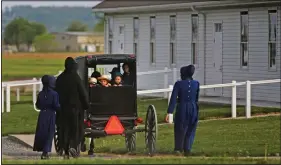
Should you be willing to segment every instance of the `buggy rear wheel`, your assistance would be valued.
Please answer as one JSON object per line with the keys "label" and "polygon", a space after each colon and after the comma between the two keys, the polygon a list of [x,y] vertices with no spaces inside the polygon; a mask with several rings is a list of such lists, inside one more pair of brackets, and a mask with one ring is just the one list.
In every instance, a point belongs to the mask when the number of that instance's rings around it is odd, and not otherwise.
{"label": "buggy rear wheel", "polygon": [[125,137],[125,141],[126,147],[129,153],[132,153],[136,151],[136,133],[131,133],[133,134],[126,134]]}
{"label": "buggy rear wheel", "polygon": [[63,150],[59,145],[59,135],[58,130],[56,125],[55,127],[54,141],[54,145],[56,153],[60,156],[62,156],[63,152]]}
{"label": "buggy rear wheel", "polygon": [[156,150],[156,143],[158,131],[157,118],[156,110],[154,106],[153,105],[149,105],[147,111],[145,125],[145,139],[146,147],[150,156],[153,156]]}

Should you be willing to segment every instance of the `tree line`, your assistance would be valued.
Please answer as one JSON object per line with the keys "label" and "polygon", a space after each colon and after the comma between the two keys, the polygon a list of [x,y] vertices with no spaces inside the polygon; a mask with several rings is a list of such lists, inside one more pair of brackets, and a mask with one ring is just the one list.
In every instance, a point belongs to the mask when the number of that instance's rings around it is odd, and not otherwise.
{"label": "tree line", "polygon": [[45,25],[48,31],[55,32],[53,31],[60,32],[64,32],[68,25],[74,20],[78,20],[83,23],[87,25],[91,30],[98,21],[98,17],[102,17],[104,13],[93,13],[91,7],[91,6],[86,7],[74,6],[41,6],[35,7],[28,5],[20,5],[18,6],[7,7],[2,10],[2,26],[3,28],[12,20],[17,17],[22,17],[30,21],[40,23]]}
{"label": "tree line", "polygon": [[[28,21],[28,20],[21,17],[18,17],[13,20],[5,27],[4,34],[4,43],[7,45],[15,45],[18,51],[20,51],[20,45],[24,44],[26,45],[28,50],[30,50],[31,46],[33,45],[37,51],[49,51],[54,48],[56,47],[57,43],[55,43],[55,36],[51,35],[47,30],[46,25],[35,22]],[[89,30],[89,27],[85,24],[84,24],[79,21],[74,20],[70,24],[65,30],[65,31],[74,32],[85,32]],[[103,18],[99,18],[99,22],[94,27],[93,31],[98,32],[103,32],[104,28],[104,18],[102,17]]]}

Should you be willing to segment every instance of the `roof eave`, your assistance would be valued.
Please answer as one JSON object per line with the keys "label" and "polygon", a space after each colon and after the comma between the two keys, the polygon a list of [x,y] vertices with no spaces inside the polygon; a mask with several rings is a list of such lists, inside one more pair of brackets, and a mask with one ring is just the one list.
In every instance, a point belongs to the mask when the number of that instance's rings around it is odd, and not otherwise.
{"label": "roof eave", "polygon": [[190,9],[190,7],[204,8],[219,7],[233,6],[242,5],[264,4],[270,4],[279,3],[281,2],[277,0],[275,1],[267,1],[257,0],[243,1],[237,2],[237,0],[232,0],[234,1],[221,2],[223,1],[211,1],[203,2],[185,3],[169,4],[161,5],[141,6],[129,7],[109,8],[97,8],[93,7],[92,10],[93,12],[110,13],[119,13],[136,12],[140,12],[159,11],[163,11],[167,10],[167,11],[171,10],[186,9]]}

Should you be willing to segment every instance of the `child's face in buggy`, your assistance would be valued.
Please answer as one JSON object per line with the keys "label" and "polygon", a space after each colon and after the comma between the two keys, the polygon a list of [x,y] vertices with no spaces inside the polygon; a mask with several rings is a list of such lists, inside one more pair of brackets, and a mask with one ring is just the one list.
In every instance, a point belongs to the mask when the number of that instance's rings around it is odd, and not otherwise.
{"label": "child's face in buggy", "polygon": [[116,84],[120,84],[122,80],[120,76],[116,76],[115,78],[115,82]]}
{"label": "child's face in buggy", "polygon": [[108,84],[107,80],[103,80],[105,79],[101,80],[100,81],[100,82],[102,86],[106,86]]}

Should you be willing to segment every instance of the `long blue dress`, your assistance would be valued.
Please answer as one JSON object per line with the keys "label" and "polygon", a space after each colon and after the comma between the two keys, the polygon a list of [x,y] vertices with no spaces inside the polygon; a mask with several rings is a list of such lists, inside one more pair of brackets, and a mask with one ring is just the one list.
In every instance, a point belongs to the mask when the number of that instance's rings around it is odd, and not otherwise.
{"label": "long blue dress", "polygon": [[195,135],[198,119],[198,106],[197,101],[198,103],[199,89],[199,82],[195,80],[192,80],[192,78],[187,78],[187,79],[179,81],[176,82],[174,86],[170,100],[168,109],[168,113],[173,113],[175,107],[177,104],[174,122],[174,129],[175,151],[186,152],[190,152],[191,150]]}
{"label": "long blue dress", "polygon": [[[48,78],[50,83],[48,85],[44,85],[43,89],[38,95],[37,99],[36,106],[40,111],[38,118],[34,142],[33,151],[42,151],[45,153],[51,152],[53,137],[54,139],[55,128],[56,116],[56,112],[60,107],[59,101],[59,97],[56,91],[53,90],[53,85],[54,87],[55,80],[49,76]],[[43,77],[42,80],[43,82]]]}

